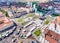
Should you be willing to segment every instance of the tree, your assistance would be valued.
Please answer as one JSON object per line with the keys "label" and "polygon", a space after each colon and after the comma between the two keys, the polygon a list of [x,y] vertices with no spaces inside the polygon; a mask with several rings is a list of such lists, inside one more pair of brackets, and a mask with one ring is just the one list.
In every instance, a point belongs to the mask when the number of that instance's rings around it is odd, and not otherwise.
{"label": "tree", "polygon": [[8,12],[4,10],[0,10],[6,15],[4,16],[9,17]]}
{"label": "tree", "polygon": [[8,17],[9,17],[8,13],[7,11],[5,15]]}

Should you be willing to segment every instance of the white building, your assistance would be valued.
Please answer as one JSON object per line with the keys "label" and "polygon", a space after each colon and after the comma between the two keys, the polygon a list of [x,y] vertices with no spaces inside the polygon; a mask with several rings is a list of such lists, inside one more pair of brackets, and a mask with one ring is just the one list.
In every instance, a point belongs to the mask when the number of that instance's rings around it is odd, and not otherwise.
{"label": "white building", "polygon": [[55,31],[55,24],[53,20],[51,24],[50,22],[49,30]]}
{"label": "white building", "polygon": [[31,28],[30,31],[31,32],[37,28],[35,26]]}
{"label": "white building", "polygon": [[29,32],[26,34],[26,38],[30,36],[30,35],[33,33]]}
{"label": "white building", "polygon": [[[57,33],[58,34],[60,34],[60,23],[59,25],[60,21],[60,18],[58,16],[57,18],[57,23],[56,21],[52,21],[48,27],[50,27],[48,29],[53,31]],[[55,26],[56,26],[56,27],[55,28]]]}
{"label": "white building", "polygon": [[33,22],[38,26],[42,27],[44,23],[42,23],[44,22],[40,20],[38,19],[35,21]]}
{"label": "white building", "polygon": [[26,25],[23,27],[25,28],[34,22],[32,21],[30,22]]}
{"label": "white building", "polygon": [[57,24],[57,28],[56,29],[58,34],[60,34],[60,25]]}
{"label": "white building", "polygon": [[11,11],[8,11],[9,17],[13,17],[13,15]]}

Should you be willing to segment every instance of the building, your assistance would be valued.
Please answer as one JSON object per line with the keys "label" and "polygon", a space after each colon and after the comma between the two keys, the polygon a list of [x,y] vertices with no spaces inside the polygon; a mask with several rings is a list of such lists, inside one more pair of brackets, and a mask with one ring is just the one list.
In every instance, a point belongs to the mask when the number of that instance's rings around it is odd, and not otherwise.
{"label": "building", "polygon": [[0,34],[3,36],[0,38],[3,38],[9,35],[13,32],[16,27],[15,23],[12,21],[7,17],[6,18],[2,12],[0,12],[0,17],[1,15],[0,20]]}
{"label": "building", "polygon": [[44,23],[42,20],[37,19],[37,20],[33,22],[37,25],[36,26],[42,27]]}
{"label": "building", "polygon": [[59,2],[60,0],[51,0],[54,1]]}
{"label": "building", "polygon": [[15,6],[11,6],[11,8],[13,12],[16,11],[16,7]]}
{"label": "building", "polygon": [[47,40],[51,43],[60,43],[59,41],[60,39],[60,35],[56,33],[53,31],[46,29],[45,30],[45,39]]}
{"label": "building", "polygon": [[0,2],[24,2],[35,1],[46,2],[51,1],[49,0],[40,0],[42,1],[38,0],[22,0],[24,1],[20,0],[11,0],[13,1],[9,0],[1,0]]}
{"label": "building", "polygon": [[4,38],[12,34],[16,28],[16,25],[9,19],[5,17],[1,17],[3,18],[0,18],[0,34],[3,36],[0,38]]}
{"label": "building", "polygon": [[27,43],[40,43],[36,40],[30,39],[24,39],[21,41],[18,42]]}
{"label": "building", "polygon": [[[52,2],[48,2],[46,3],[41,3],[39,4],[41,7],[47,9],[45,8],[49,9],[49,7],[52,8],[55,4]],[[55,5],[55,7],[56,7],[56,6]]]}
{"label": "building", "polygon": [[32,23],[33,25],[33,21],[30,22],[26,25],[23,27],[25,28],[31,25]]}
{"label": "building", "polygon": [[0,31],[1,31],[11,26],[13,26],[13,22],[7,18],[5,17],[1,17],[0,20]]}
{"label": "building", "polygon": [[47,35],[46,36],[46,40],[47,40],[51,43],[58,43],[58,42]]}
{"label": "building", "polygon": [[57,16],[55,20],[51,21],[51,22],[47,29],[45,29],[45,39],[49,41],[51,43],[60,43],[59,39],[60,41],[60,16]]}
{"label": "building", "polygon": [[44,3],[52,1],[50,0],[42,0],[38,2],[43,3]]}
{"label": "building", "polygon": [[17,2],[14,0],[10,1],[12,0],[0,0],[0,2]]}
{"label": "building", "polygon": [[56,22],[55,21],[51,21],[50,25],[49,26],[49,30],[50,30],[54,31],[55,29],[55,24]]}
{"label": "building", "polygon": [[4,12],[3,14],[0,10],[0,18],[3,17],[5,17]]}
{"label": "building", "polygon": [[57,21],[60,25],[60,16],[57,17]]}
{"label": "building", "polygon": [[31,7],[20,7],[20,9],[19,7],[17,12],[21,12],[26,11],[27,13],[32,12],[33,8]]}
{"label": "building", "polygon": [[50,0],[22,0],[24,1],[20,0],[17,0],[18,3],[19,1],[22,2],[28,2],[39,1],[40,3],[44,2],[42,3],[47,2],[52,1]]}
{"label": "building", "polygon": [[56,29],[58,32],[59,34],[60,32],[60,16],[57,17],[57,22],[56,27],[57,25]]}
{"label": "building", "polygon": [[51,21],[50,25],[48,26],[48,30],[51,30],[57,33],[58,34],[60,34],[60,16],[56,17],[56,19]]}

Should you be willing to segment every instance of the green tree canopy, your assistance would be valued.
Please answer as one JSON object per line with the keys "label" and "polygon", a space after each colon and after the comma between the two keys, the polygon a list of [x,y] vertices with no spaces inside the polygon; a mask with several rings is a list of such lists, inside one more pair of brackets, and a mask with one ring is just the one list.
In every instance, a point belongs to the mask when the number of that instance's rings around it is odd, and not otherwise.
{"label": "green tree canopy", "polygon": [[8,12],[4,10],[0,10],[6,15],[4,16],[9,17]]}

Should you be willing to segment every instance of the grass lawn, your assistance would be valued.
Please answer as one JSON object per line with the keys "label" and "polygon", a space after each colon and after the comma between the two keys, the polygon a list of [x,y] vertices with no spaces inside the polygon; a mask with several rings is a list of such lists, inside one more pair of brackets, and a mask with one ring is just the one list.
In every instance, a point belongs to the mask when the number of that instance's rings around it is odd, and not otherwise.
{"label": "grass lawn", "polygon": [[31,14],[28,14],[27,18],[28,17],[33,17],[35,15]]}
{"label": "grass lawn", "polygon": [[34,19],[38,18],[35,14],[34,16]]}
{"label": "grass lawn", "polygon": [[19,18],[18,21],[18,22],[22,22],[23,20],[23,18]]}
{"label": "grass lawn", "polygon": [[39,36],[41,34],[41,30],[37,29],[39,30],[37,30],[33,33],[37,36]]}
{"label": "grass lawn", "polygon": [[22,24],[24,27],[27,23],[28,22],[23,22]]}
{"label": "grass lawn", "polygon": [[49,22],[49,20],[47,20],[46,19],[45,24],[48,24]]}

